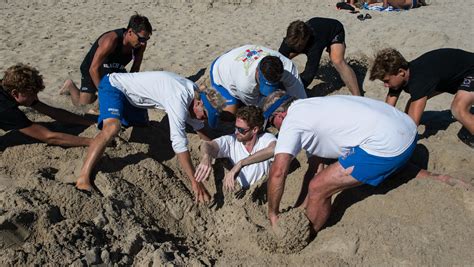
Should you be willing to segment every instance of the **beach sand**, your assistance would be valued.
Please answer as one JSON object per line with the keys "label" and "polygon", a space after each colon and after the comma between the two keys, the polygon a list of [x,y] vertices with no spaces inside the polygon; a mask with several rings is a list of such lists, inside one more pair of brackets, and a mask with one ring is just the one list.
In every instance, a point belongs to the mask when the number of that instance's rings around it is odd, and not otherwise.
{"label": "beach sand", "polygon": [[[318,266],[325,265],[409,265],[468,266],[474,263],[474,191],[429,180],[414,180],[409,177],[393,177],[377,188],[364,186],[342,192],[335,197],[333,213],[327,225],[314,239],[310,239],[307,220],[300,210],[292,208],[298,196],[307,167],[305,153],[300,153],[287,180],[281,207],[284,211],[278,231],[271,231],[267,220],[266,189],[264,181],[239,194],[222,192],[223,162],[219,160],[206,185],[215,200],[211,205],[194,205],[190,185],[171,148],[166,117],[163,112],[151,111],[152,127],[129,129],[121,132],[114,145],[107,149],[96,169],[95,184],[98,190],[90,196],[75,189],[74,183],[87,148],[66,148],[51,146],[26,138],[15,132],[0,133],[0,265],[114,265],[159,266],[168,264],[197,266],[262,265]],[[74,0],[14,1],[0,0],[1,20],[0,50],[1,72],[18,61],[37,67],[44,77],[46,89],[38,95],[45,103],[79,113],[85,110],[73,106],[67,96],[60,96],[57,92],[67,78],[80,82],[79,65],[93,42],[103,32],[124,26],[135,11],[147,16],[155,29],[148,44],[141,70],[167,70],[195,80],[201,76],[214,58],[235,47],[246,44],[257,44],[277,50],[289,23],[294,20],[321,16],[339,19],[346,28],[347,58],[361,81],[367,97],[384,100],[386,92],[381,82],[369,82],[367,71],[374,54],[379,48],[396,47],[409,61],[432,49],[450,47],[474,51],[472,17],[473,1],[433,0],[430,6],[404,12],[370,12],[372,20],[358,21],[355,14],[336,10],[335,1],[323,0],[290,1],[286,0],[193,0],[182,1],[162,0],[124,1]],[[461,127],[449,112],[452,95],[444,94],[429,100],[419,131],[421,137],[413,161],[433,172],[450,174],[474,185],[474,150],[461,142],[456,135]],[[325,54],[321,63],[320,74],[311,87],[311,95],[349,94]],[[53,129],[92,137],[99,131],[92,126],[88,128],[58,124],[26,107],[28,117]],[[199,137],[189,133],[191,157],[196,165],[199,161]],[[294,59],[300,71],[304,68],[305,58],[301,56]],[[404,94],[397,107],[403,110],[407,98]]]}

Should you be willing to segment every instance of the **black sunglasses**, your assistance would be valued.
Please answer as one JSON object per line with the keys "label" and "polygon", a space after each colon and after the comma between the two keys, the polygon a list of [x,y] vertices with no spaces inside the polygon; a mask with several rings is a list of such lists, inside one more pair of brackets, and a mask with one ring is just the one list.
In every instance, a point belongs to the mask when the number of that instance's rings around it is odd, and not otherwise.
{"label": "black sunglasses", "polygon": [[137,37],[139,42],[141,43],[145,43],[151,38],[149,37],[144,37],[140,36],[137,32],[133,31],[132,31]]}
{"label": "black sunglasses", "polygon": [[237,131],[241,134],[245,134],[251,130],[250,128],[246,129],[239,127],[236,126],[235,128],[236,130]]}

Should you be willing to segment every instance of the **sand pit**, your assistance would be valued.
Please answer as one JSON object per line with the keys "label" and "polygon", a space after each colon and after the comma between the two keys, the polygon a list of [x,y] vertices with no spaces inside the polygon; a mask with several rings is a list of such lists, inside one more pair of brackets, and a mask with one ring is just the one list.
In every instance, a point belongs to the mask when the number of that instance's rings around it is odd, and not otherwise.
{"label": "sand pit", "polygon": [[[228,193],[222,191],[223,164],[219,162],[206,184],[215,201],[207,205],[195,206],[190,184],[172,152],[166,116],[153,110],[151,128],[127,128],[107,149],[94,174],[97,190],[89,195],[75,189],[73,184],[86,152],[86,148],[65,148],[46,145],[27,138],[16,132],[0,133],[0,266],[58,265],[110,265],[161,266],[166,264],[199,266],[272,265],[312,266],[331,265],[471,265],[474,261],[474,190],[427,180],[413,180],[408,177],[394,177],[376,188],[366,186],[344,191],[335,197],[333,213],[327,225],[314,240],[308,240],[307,218],[297,209],[291,209],[297,201],[307,167],[305,153],[299,154],[287,179],[281,209],[290,211],[281,215],[280,235],[270,238],[267,216],[265,181],[244,192]],[[285,1],[273,0],[199,1],[71,1],[53,0],[47,1],[0,1],[2,13],[0,44],[1,71],[19,61],[37,67],[45,78],[46,89],[38,96],[46,103],[80,113],[84,110],[73,107],[69,99],[57,93],[66,78],[79,82],[79,66],[90,45],[100,33],[123,26],[135,10],[148,16],[155,29],[146,51],[141,70],[167,70],[195,79],[199,78],[215,57],[234,47],[249,43],[259,44],[278,49],[288,23],[294,20],[322,16],[339,19],[345,26],[348,59],[369,97],[383,100],[386,92],[381,83],[367,81],[367,69],[375,51],[386,46],[397,47],[410,60],[429,50],[442,47],[454,47],[474,51],[470,24],[458,21],[471,21],[474,3],[465,0],[461,9],[455,0],[433,1],[431,6],[405,12],[385,13],[369,12],[373,19],[362,22],[353,14],[336,10],[333,0]],[[461,125],[453,120],[449,110],[452,95],[441,95],[429,101],[419,131],[421,137],[413,161],[433,172],[447,173],[474,185],[474,151],[455,137]],[[321,63],[321,71],[312,85],[311,95],[349,94],[325,55]],[[28,117],[50,128],[90,137],[99,132],[93,127],[85,128],[59,124],[29,109],[24,109]],[[189,132],[191,157],[196,165],[199,161],[199,137]],[[297,56],[295,61],[301,71],[306,58]],[[398,108],[403,109],[407,98],[399,100]]]}

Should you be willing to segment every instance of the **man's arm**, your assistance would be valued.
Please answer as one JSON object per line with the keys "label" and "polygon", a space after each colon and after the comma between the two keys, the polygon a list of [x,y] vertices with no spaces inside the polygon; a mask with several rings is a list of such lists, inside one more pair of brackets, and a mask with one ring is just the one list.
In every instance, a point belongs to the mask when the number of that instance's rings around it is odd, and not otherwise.
{"label": "man's arm", "polygon": [[269,176],[267,192],[268,200],[268,214],[271,224],[275,226],[278,218],[279,210],[279,206],[283,193],[285,184],[285,180],[289,169],[290,163],[293,157],[291,154],[283,153],[275,155],[275,159],[271,167]]}
{"label": "man's arm", "polygon": [[88,126],[93,125],[95,122],[78,115],[62,109],[52,107],[42,102],[38,101],[37,103],[32,106],[32,108],[33,108],[39,112],[44,114],[58,121],[63,123],[78,124]]}
{"label": "man's arm", "polygon": [[249,165],[267,160],[273,157],[274,149],[276,145],[276,141],[272,141],[266,148],[262,149],[251,155],[237,162],[229,172],[225,175],[224,180],[224,186],[230,191],[234,190],[235,178],[243,167]]}
{"label": "man's arm", "polygon": [[145,49],[146,49],[146,44],[145,44],[141,46],[140,47],[137,52],[134,56],[133,64],[130,70],[130,72],[139,72],[143,57]]}
{"label": "man's arm", "polygon": [[101,65],[107,57],[109,55],[114,51],[117,45],[116,43],[118,39],[117,33],[111,32],[106,34],[99,40],[99,44],[95,54],[92,61],[89,71],[92,80],[97,89],[100,82],[100,75],[99,70]]}
{"label": "man's arm", "polygon": [[426,106],[427,100],[427,96],[424,97],[417,100],[413,101],[410,99],[407,103],[405,111],[413,120],[417,126],[420,124],[420,121],[423,113]]}
{"label": "man's arm", "polygon": [[399,95],[397,95],[387,94],[385,102],[390,105],[395,107],[399,97]]}
{"label": "man's arm", "polygon": [[178,160],[181,166],[184,170],[189,179],[190,179],[195,196],[195,202],[198,203],[207,202],[210,200],[210,196],[205,187],[202,183],[196,181],[194,177],[194,168],[192,164],[190,155],[189,151],[185,151],[183,152],[177,153]]}
{"label": "man's arm", "polygon": [[83,146],[87,146],[91,144],[92,139],[85,137],[81,137],[63,133],[50,131],[50,130],[38,124],[34,123],[30,126],[19,130],[19,131],[24,134],[31,137],[51,145],[56,145],[72,147]]}
{"label": "man's arm", "polygon": [[201,140],[206,141],[211,141],[211,137],[210,139],[209,135],[205,129],[204,128],[200,130],[196,130],[197,135],[199,136]]}
{"label": "man's arm", "polygon": [[197,182],[201,182],[208,178],[209,175],[212,169],[212,164],[213,160],[217,157],[219,151],[219,147],[217,143],[214,141],[203,141],[201,144],[201,154],[202,154],[200,163],[196,169],[195,178]]}

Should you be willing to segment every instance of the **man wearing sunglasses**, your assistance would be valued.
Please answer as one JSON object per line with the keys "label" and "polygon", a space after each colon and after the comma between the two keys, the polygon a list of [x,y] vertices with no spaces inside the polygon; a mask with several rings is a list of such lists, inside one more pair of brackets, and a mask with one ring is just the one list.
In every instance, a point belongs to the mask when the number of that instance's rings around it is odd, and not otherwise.
{"label": "man wearing sunglasses", "polygon": [[168,72],[157,72],[119,73],[109,74],[102,79],[99,88],[99,101],[100,113],[98,121],[98,126],[101,131],[93,140],[90,146],[78,179],[75,186],[79,189],[88,191],[92,189],[90,178],[93,169],[99,160],[106,147],[118,133],[122,126],[144,125],[148,123],[147,109],[154,108],[164,110],[168,116],[172,146],[181,166],[191,181],[193,190],[198,203],[210,201],[210,196],[203,184],[197,181],[194,177],[195,172],[187,146],[188,142],[185,130],[187,124],[191,125],[201,138],[210,140],[204,130],[204,120],[207,120],[211,127],[215,127],[221,110],[225,102],[215,91],[209,89],[198,91],[197,85],[191,81],[176,74]]}
{"label": "man wearing sunglasses", "polygon": [[97,98],[96,92],[101,78],[107,74],[118,72],[127,72],[125,67],[129,62],[133,60],[133,64],[129,72],[139,72],[147,42],[152,34],[152,26],[146,17],[141,15],[135,14],[130,19],[127,29],[123,28],[107,32],[101,35],[95,42],[84,59],[80,67],[81,73],[81,84],[80,89],[76,87],[72,80],[67,80],[59,93],[64,94],[69,93],[73,104],[77,106],[80,105],[92,104]]}
{"label": "man wearing sunglasses", "polygon": [[201,163],[197,166],[195,177],[198,182],[204,181],[209,176],[212,169],[212,161],[216,158],[229,158],[234,167],[224,176],[224,188],[232,192],[235,187],[235,181],[236,179],[242,188],[248,188],[262,177],[268,173],[268,171],[276,142],[276,137],[269,133],[262,133],[264,121],[264,117],[260,108],[253,106],[246,106],[238,109],[236,114],[235,129],[235,133],[231,135],[227,135],[210,141],[204,141],[201,147],[202,155]]}
{"label": "man wearing sunglasses", "polygon": [[[303,148],[309,156],[308,163],[318,167],[309,184],[307,197],[304,206],[308,218],[311,222],[315,231],[319,231],[328,219],[331,208],[331,196],[343,190],[363,184],[376,186],[392,174],[407,167],[419,178],[431,176],[436,179],[451,184],[466,184],[448,176],[434,175],[413,165],[408,162],[415,148],[417,140],[417,127],[409,116],[384,102],[362,97],[337,95],[305,99],[296,101],[292,98],[280,101],[285,96],[283,91],[277,91],[266,99],[264,106],[268,117],[273,116],[272,123],[279,131],[274,160],[270,170],[268,185],[268,216],[273,226],[277,223],[280,202],[283,194],[285,180],[292,160]],[[325,168],[321,166],[324,158],[337,160]]]}

